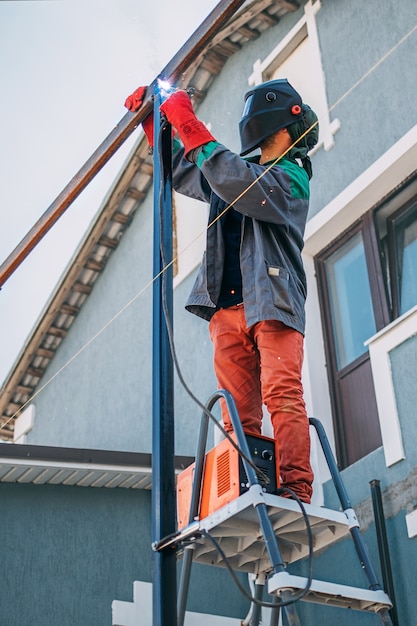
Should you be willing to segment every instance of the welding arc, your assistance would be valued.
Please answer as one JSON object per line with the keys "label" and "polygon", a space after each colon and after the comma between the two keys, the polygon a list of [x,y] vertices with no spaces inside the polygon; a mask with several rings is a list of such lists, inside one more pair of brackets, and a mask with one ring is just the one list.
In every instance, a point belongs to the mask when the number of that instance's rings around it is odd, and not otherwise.
{"label": "welding arc", "polygon": [[137,112],[127,112],[122,119],[76,174],[6,259],[0,267],[0,289],[7,280],[91,181],[139,125],[152,111],[152,95],[158,80],[165,80],[173,84],[178,82],[189,66],[193,64],[206,47],[211,39],[227,22],[244,2],[244,0],[221,0],[151,84],[150,88],[142,106]]}

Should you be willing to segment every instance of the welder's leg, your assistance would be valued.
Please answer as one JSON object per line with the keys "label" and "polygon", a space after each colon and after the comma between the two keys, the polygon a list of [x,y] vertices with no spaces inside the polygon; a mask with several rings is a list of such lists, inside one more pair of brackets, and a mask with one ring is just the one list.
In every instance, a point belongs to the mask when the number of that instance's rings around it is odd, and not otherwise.
{"label": "welder's leg", "polygon": [[309,425],[303,395],[301,376],[303,357],[303,335],[277,321],[264,321],[255,325],[254,333],[261,360],[261,379],[263,400],[270,414],[274,432],[274,436],[278,443],[282,485],[291,488],[302,501],[311,502],[313,475],[310,463],[310,446]]}
{"label": "welder's leg", "polygon": [[[262,407],[260,383],[259,356],[253,337],[252,331],[247,329],[243,306],[234,306],[226,309],[220,309],[213,317],[210,322],[210,334],[214,349],[214,368],[219,388],[227,389],[233,396],[244,430],[248,434],[260,435],[262,420]],[[229,432],[233,431],[228,413],[222,400],[222,416],[225,428]]]}

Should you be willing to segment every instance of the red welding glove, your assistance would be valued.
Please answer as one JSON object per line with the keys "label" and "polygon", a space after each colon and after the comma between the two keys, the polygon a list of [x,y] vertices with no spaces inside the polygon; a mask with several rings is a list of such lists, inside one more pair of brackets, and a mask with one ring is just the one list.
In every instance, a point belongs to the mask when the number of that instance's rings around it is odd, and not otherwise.
{"label": "red welding glove", "polygon": [[[147,86],[140,86],[126,99],[125,103],[125,107],[134,112],[138,111],[141,107],[147,90]],[[142,125],[150,146],[153,147],[154,143],[154,120],[153,113],[151,113],[143,120]]]}
{"label": "red welding glove", "polygon": [[211,141],[216,141],[203,123],[195,115],[190,98],[185,91],[176,91],[159,107],[162,113],[177,131],[184,146],[185,156],[192,150],[205,144]]}

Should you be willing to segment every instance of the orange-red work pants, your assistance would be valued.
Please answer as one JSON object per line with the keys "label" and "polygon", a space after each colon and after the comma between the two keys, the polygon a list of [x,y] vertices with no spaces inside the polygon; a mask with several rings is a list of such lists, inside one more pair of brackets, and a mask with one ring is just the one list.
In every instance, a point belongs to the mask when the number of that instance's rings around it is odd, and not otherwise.
{"label": "orange-red work pants", "polygon": [[[307,503],[311,501],[313,474],[310,463],[310,446],[309,425],[304,401],[301,377],[304,338],[302,334],[276,320],[262,321],[247,329],[243,304],[218,310],[210,321],[210,334],[214,349],[214,367],[219,388],[227,389],[233,396],[244,430],[247,434],[261,434],[262,404],[265,404],[271,418],[275,438],[278,443],[282,485],[291,488],[301,500]],[[229,433],[233,430],[227,410],[223,405],[222,416],[225,428]]]}

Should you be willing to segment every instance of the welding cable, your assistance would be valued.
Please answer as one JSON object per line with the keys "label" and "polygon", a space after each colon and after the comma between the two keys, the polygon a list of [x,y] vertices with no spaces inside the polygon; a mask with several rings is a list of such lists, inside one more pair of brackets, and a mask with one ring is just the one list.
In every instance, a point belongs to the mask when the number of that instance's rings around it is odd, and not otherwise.
{"label": "welding cable", "polygon": [[311,526],[303,503],[293,491],[285,486],[278,490],[278,494],[286,492],[298,503],[305,521],[308,540],[308,547],[309,551],[308,558],[308,569],[307,582],[304,588],[293,594],[288,598],[280,601],[277,595],[278,602],[267,602],[259,599],[252,595],[245,589],[234,571],[229,559],[225,553],[219,542],[211,533],[204,529],[200,529],[201,535],[208,538],[220,555],[230,573],[232,578],[240,592],[252,603],[267,608],[275,609],[278,607],[285,607],[298,601],[305,597],[311,587],[312,579],[313,547],[313,540]]}
{"label": "welding cable", "polygon": [[[242,458],[254,469],[258,477],[266,484],[270,482],[269,478],[244,452],[220,423],[214,415],[197,397],[190,389],[183,375],[178,359],[175,346],[174,335],[168,308],[167,293],[166,269],[169,265],[167,264],[165,250],[162,238],[163,223],[160,230],[160,252],[163,269],[161,273],[162,283],[162,302],[164,315],[172,358],[180,382],[186,392],[196,405],[200,407],[205,415],[211,419],[224,436],[231,444]],[[158,156],[161,162],[162,156],[161,144],[163,130],[169,125],[165,119],[161,125],[158,140]],[[159,202],[161,207],[163,192],[163,181],[161,176],[160,182],[159,195]],[[163,218],[163,211],[160,211],[161,221]]]}

